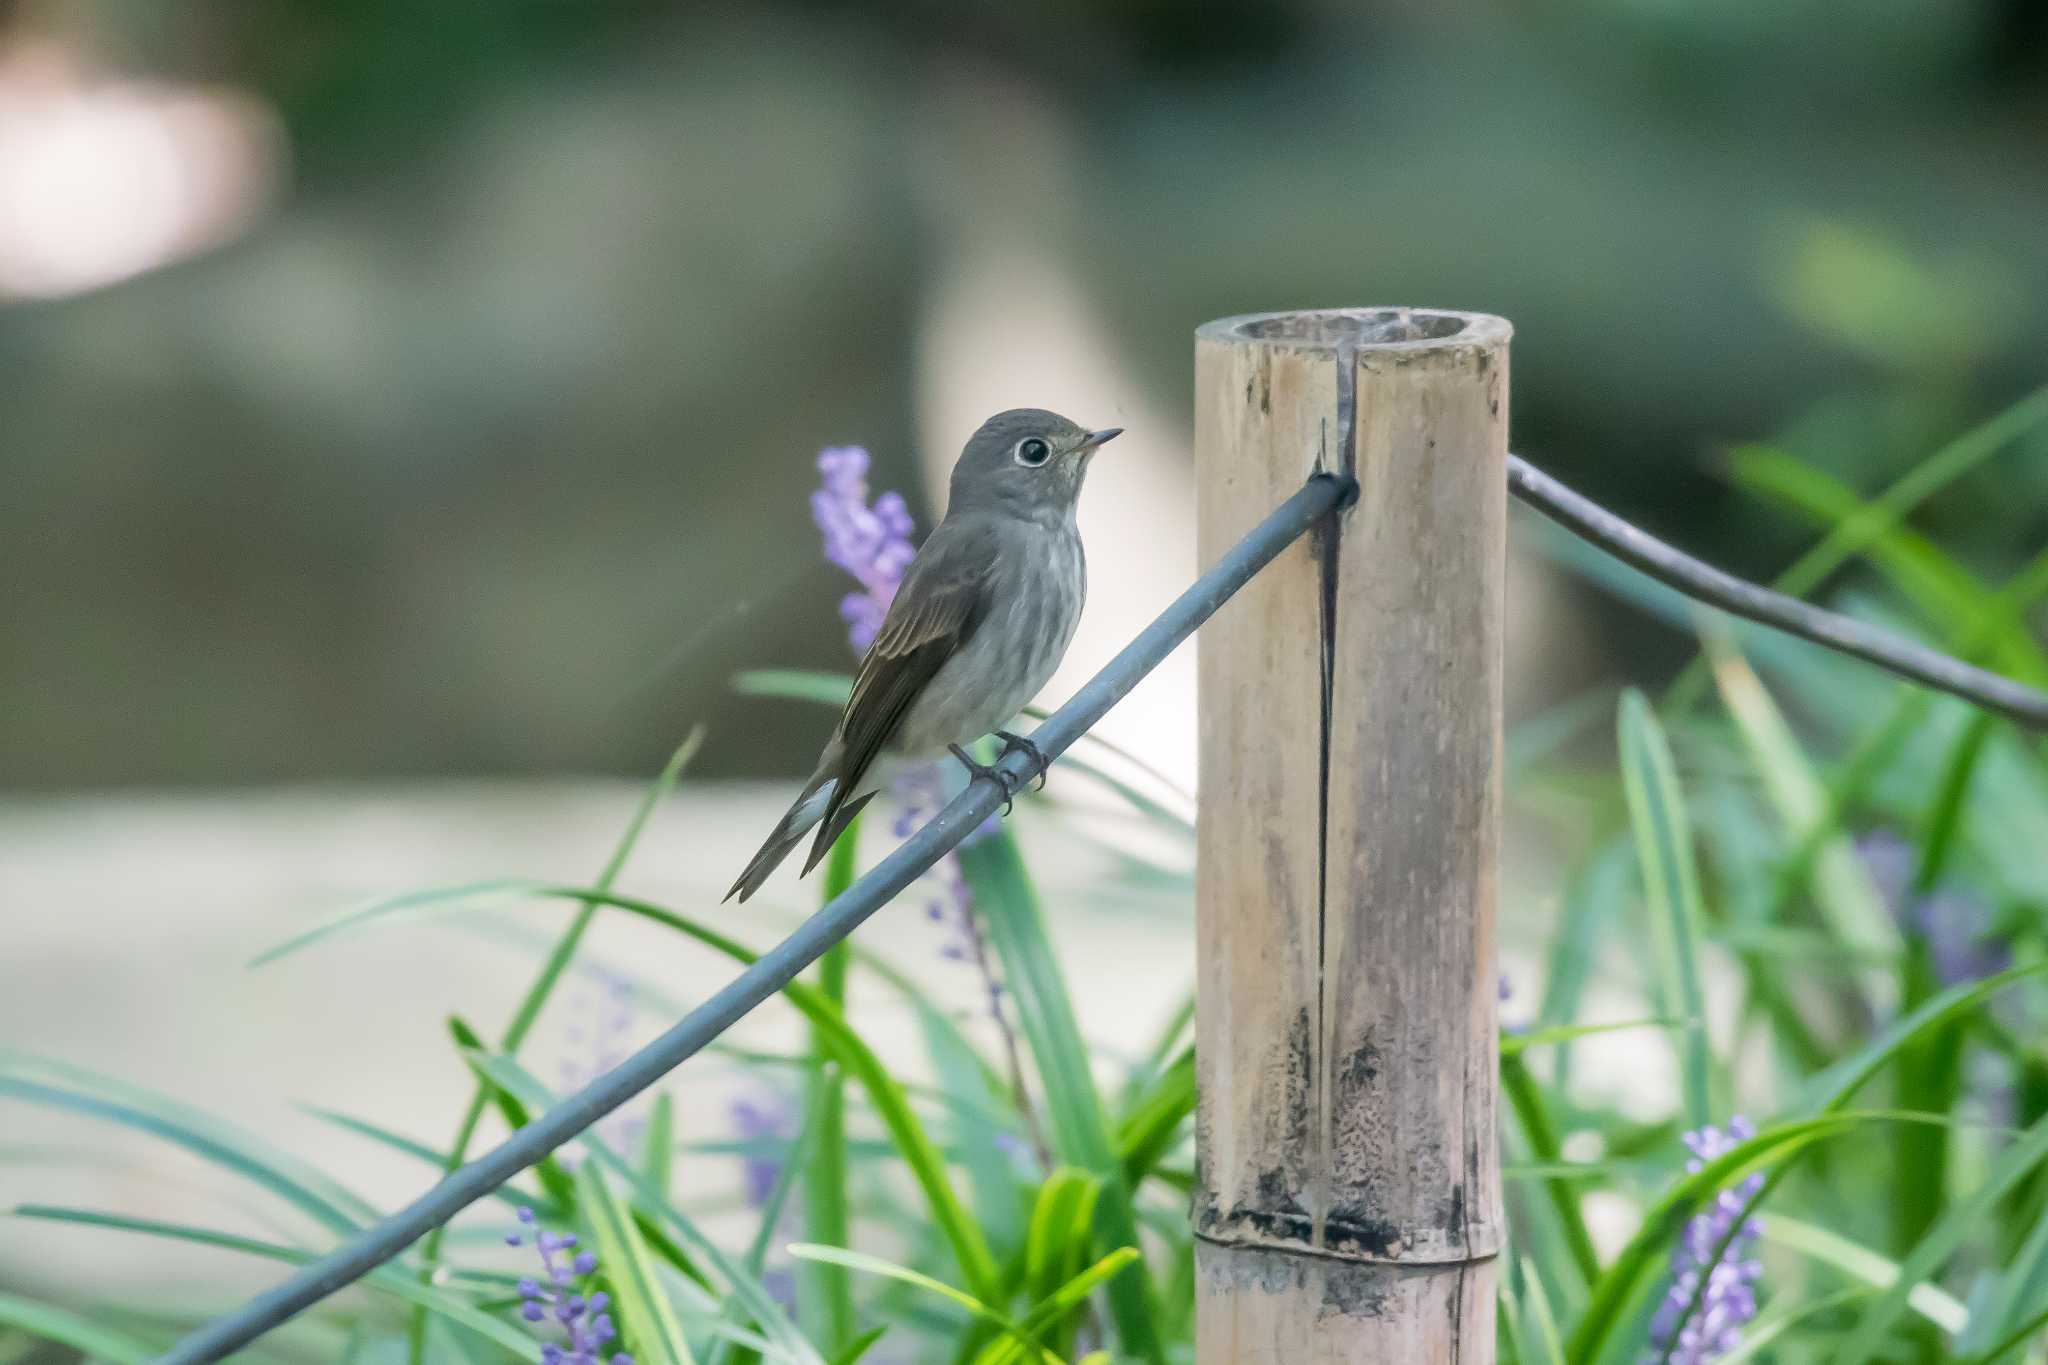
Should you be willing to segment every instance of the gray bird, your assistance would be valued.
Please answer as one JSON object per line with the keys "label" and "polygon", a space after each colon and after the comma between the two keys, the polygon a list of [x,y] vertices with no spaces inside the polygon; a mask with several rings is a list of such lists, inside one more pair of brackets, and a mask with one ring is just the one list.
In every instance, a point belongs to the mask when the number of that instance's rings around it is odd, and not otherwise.
{"label": "gray bird", "polygon": [[738,878],[725,899],[750,897],[811,829],[819,828],[803,872],[810,872],[875,792],[857,793],[872,764],[885,753],[916,757],[949,749],[974,775],[989,771],[961,747],[991,732],[1005,742],[1005,754],[1030,742],[1000,729],[1047,683],[1065,653],[1082,613],[1086,587],[1084,555],[1075,519],[1078,497],[1092,454],[1122,429],[1089,431],[1050,411],[1017,408],[992,416],[970,437],[952,473],[947,512],[916,554],[857,673],[849,700],[801,794]]}

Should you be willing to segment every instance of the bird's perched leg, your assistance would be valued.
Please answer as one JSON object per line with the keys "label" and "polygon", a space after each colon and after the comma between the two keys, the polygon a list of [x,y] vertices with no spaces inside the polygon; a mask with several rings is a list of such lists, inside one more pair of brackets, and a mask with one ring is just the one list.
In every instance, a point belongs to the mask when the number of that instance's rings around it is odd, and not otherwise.
{"label": "bird's perched leg", "polygon": [[968,771],[971,779],[985,777],[994,779],[1001,787],[1004,793],[1003,815],[1007,816],[1011,811],[1016,788],[1013,784],[1016,780],[1007,772],[993,765],[978,763],[960,744],[949,744],[948,749]]}
{"label": "bird's perched leg", "polygon": [[1042,751],[1031,739],[1003,730],[997,730],[992,733],[1004,742],[1004,749],[997,762],[1013,752],[1022,751],[1029,756],[1037,767],[1037,790],[1043,790],[1046,784],[1049,762]]}

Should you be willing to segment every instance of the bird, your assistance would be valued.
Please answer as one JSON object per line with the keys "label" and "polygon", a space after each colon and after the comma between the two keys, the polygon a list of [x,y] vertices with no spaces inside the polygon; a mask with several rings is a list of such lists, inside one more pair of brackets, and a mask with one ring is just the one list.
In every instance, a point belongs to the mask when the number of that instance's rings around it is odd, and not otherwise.
{"label": "bird", "polygon": [[1065,654],[1082,613],[1086,592],[1085,557],[1075,518],[1078,500],[1092,457],[1123,428],[1090,430],[1054,412],[1030,408],[1005,410],[985,420],[966,442],[951,474],[947,510],[912,560],[856,673],[851,694],[804,788],[723,899],[746,901],[812,829],[817,831],[802,874],[810,873],[876,791],[862,791],[863,781],[883,754],[916,757],[948,751],[975,776],[995,776],[1013,796],[1007,774],[973,759],[963,746],[991,733],[1004,742],[1003,756],[1022,749],[1044,766],[1043,756],[1029,740],[1002,729],[1047,683]]}

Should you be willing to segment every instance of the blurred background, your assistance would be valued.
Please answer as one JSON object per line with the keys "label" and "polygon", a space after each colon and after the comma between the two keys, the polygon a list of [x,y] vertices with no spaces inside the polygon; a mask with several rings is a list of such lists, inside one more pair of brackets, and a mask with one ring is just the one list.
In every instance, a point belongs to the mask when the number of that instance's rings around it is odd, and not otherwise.
{"label": "blurred background", "polygon": [[[1193,327],[1216,315],[1302,306],[1412,304],[1498,312],[1513,321],[1515,448],[1619,510],[1740,573],[1768,576],[1814,536],[1812,523],[1736,489],[1724,453],[1766,441],[1868,493],[2043,380],[2048,318],[2048,8],[2034,0],[1759,0],[1410,5],[1303,0],[783,3],[14,1],[0,8],[0,1040],[115,1070],[302,1145],[339,1141],[288,1105],[312,1089],[422,1134],[451,1127],[462,1080],[439,1031],[450,1007],[501,1019],[533,956],[459,934],[347,946],[331,971],[248,977],[246,957],[357,896],[506,872],[589,879],[648,778],[693,724],[707,729],[691,778],[756,782],[666,813],[645,858],[651,886],[713,899],[814,754],[827,720],[812,706],[734,694],[736,670],[850,665],[836,604],[850,585],[820,558],[806,503],[821,445],[860,443],[928,527],[959,444],[987,412],[1025,403],[1132,430],[1097,466],[1082,513],[1095,587],[1056,698],[1092,671],[1194,573],[1188,417]],[[1510,718],[1619,677],[1653,683],[1688,656],[1689,639],[1579,584],[1518,520],[1511,577]],[[2039,431],[1928,506],[1917,523],[1993,580],[2048,534],[2048,439]],[[1095,921],[1073,957],[1095,1027],[1169,1007],[1192,958],[1182,920]],[[1192,784],[1192,656],[1185,650],[1104,731]],[[15,1242],[0,1282],[117,1272],[102,1240],[54,1262],[42,1234]],[[179,1184],[154,1165],[92,1203],[163,1208]],[[20,1109],[0,1123],[21,1150],[62,1146],[59,1126]],[[415,1190],[418,1168],[367,1159],[357,1173],[379,1198]],[[133,1245],[134,1274],[164,1284],[162,1249]]]}
{"label": "blurred background", "polygon": [[[795,773],[813,753],[816,729],[726,689],[742,665],[843,666],[835,575],[818,560],[804,505],[819,445],[860,442],[928,524],[941,472],[981,415],[1023,401],[1135,429],[1087,500],[1098,591],[1079,675],[1193,568],[1186,460],[1192,327],[1210,316],[1296,306],[1403,302],[1498,312],[1514,321],[1517,448],[1622,509],[1744,572],[1780,565],[1802,530],[1734,497],[1715,467],[1721,444],[1769,437],[1867,487],[2040,379],[2048,317],[2048,12],[2031,0],[1666,4],[1645,0],[1419,7],[1284,0],[678,5],[442,0],[430,4],[16,3],[0,6],[0,691],[0,784],[27,791],[395,776],[649,772],[692,721],[711,727],[700,774]],[[2048,461],[2017,459],[1942,505],[1992,561],[2042,529]],[[1570,646],[1515,680],[1526,698],[1571,687],[1589,657],[1654,668],[1677,645],[1598,615],[1538,632]]]}

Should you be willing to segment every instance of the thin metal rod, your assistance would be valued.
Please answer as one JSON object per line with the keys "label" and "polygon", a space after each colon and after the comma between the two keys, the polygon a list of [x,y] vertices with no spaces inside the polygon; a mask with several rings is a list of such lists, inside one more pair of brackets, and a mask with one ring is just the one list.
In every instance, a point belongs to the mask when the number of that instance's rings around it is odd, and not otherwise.
{"label": "thin metal rod", "polygon": [[2048,730],[2048,695],[1873,626],[1735,577],[1684,553],[1627,522],[1512,453],[1508,457],[1509,490],[1543,514],[1628,565],[1689,596],[1740,616],[1873,664],[1895,674],[1958,697],[2034,729]]}
{"label": "thin metal rod", "polygon": [[[272,1289],[194,1332],[157,1360],[159,1365],[205,1365],[214,1362],[361,1277],[650,1087],[783,987],[938,861],[1004,802],[1003,784],[992,777],[978,778],[918,832],[724,988],[632,1057],[523,1127],[502,1145],[456,1170],[411,1204],[376,1223]],[[1318,474],[1251,531],[1030,736],[1047,762],[1061,754],[1258,572],[1353,491],[1349,481]],[[1020,748],[996,765],[1019,789],[1044,766]]]}

